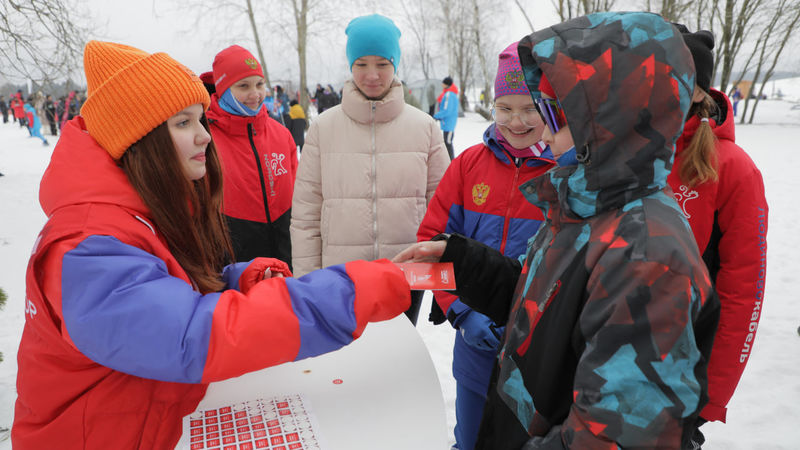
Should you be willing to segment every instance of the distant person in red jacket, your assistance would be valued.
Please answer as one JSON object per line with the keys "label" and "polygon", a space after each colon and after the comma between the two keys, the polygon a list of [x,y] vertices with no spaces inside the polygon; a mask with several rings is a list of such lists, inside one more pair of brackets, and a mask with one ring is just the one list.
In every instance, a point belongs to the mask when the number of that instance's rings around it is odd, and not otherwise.
{"label": "distant person in red jacket", "polygon": [[[696,241],[706,263],[720,301],[720,318],[712,349],[708,370],[709,402],[700,413],[701,424],[707,421],[725,421],[727,405],[741,377],[751,352],[762,309],[766,270],[768,211],[762,175],[746,152],[735,143],[733,110],[730,100],[721,92],[710,88],[713,65],[714,36],[705,29],[691,34],[683,25],[677,25],[692,53],[697,73],[693,102],[682,134],[677,141],[675,161],[668,181],[682,210],[692,229]],[[693,439],[698,445],[705,440],[699,429]]]}
{"label": "distant person in red jacket", "polygon": [[350,262],[310,273],[301,280],[291,278],[287,265],[270,257],[227,266],[230,248],[221,211],[222,172],[204,113],[211,100],[197,76],[164,53],[149,54],[125,45],[90,40],[83,54],[89,94],[79,116],[66,123],[40,186],[40,202],[49,219],[35,242],[26,277],[25,325],[18,353],[17,398],[11,435],[13,449],[174,449],[182,433],[182,418],[196,410],[210,382],[231,378],[260,369],[337,350],[360,336],[368,323],[400,315],[410,304],[409,286],[402,272],[387,260]]}
{"label": "distant person in red jacket", "polygon": [[17,93],[12,95],[11,100],[11,107],[14,113],[14,117],[18,122],[21,128],[27,126],[27,122],[26,113],[24,109],[24,102],[22,96],[21,89]]}
{"label": "distant person in red jacket", "polygon": [[211,131],[221,159],[225,178],[223,211],[229,228],[236,261],[248,261],[259,256],[277,258],[291,265],[291,244],[289,231],[293,191],[298,162],[296,145],[289,130],[270,117],[268,109],[264,104],[266,93],[265,81],[260,63],[249,51],[236,44],[219,52],[214,59],[212,73],[215,93],[211,96],[211,105],[207,113],[211,126]]}

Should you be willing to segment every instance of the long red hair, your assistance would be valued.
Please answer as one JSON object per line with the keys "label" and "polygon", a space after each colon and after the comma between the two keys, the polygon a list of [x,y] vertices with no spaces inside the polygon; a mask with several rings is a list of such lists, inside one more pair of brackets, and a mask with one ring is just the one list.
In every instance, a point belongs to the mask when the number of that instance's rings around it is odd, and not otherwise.
{"label": "long red hair", "polygon": [[[200,292],[207,293],[222,290],[225,285],[221,278],[221,272],[233,253],[226,225],[222,213],[222,171],[213,141],[209,142],[206,153],[206,175],[198,180],[191,181],[185,175],[166,123],[162,123],[124,152],[119,164],[149,209],[156,227],[165,239],[172,254],[196,285]],[[201,120],[207,132],[209,128],[205,115]]]}

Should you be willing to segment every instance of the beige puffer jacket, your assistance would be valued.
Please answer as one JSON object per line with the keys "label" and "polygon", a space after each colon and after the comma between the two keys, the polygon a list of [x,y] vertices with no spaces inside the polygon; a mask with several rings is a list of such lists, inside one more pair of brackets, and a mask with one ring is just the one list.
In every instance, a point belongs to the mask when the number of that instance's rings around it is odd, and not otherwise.
{"label": "beige puffer jacket", "polygon": [[402,86],[396,78],[388,94],[380,101],[368,101],[350,80],[344,85],[341,104],[324,112],[310,126],[302,152],[296,179],[292,208],[291,236],[294,274],[300,276],[320,268],[359,259],[372,260],[392,257],[416,241],[416,231],[426,211],[427,205],[449,163],[449,159],[441,133],[433,118],[421,111],[404,103]]}

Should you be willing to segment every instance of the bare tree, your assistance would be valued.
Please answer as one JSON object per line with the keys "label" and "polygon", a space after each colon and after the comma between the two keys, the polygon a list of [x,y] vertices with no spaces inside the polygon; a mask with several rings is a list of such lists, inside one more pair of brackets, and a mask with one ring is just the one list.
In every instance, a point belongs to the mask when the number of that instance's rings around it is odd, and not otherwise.
{"label": "bare tree", "polygon": [[299,77],[299,96],[298,100],[302,106],[304,110],[308,110],[309,101],[307,81],[307,50],[309,26],[313,26],[313,19],[308,13],[319,5],[319,1],[311,0],[284,0],[284,2],[290,4],[295,27],[294,32],[295,37],[294,44],[298,59]]}
{"label": "bare tree", "polygon": [[744,43],[750,39],[752,34],[756,32],[759,14],[765,0],[662,0],[658,1],[644,0],[644,9],[656,12],[673,22],[688,22],[694,16],[695,31],[699,29],[707,29],[715,35],[715,65],[712,79],[716,79],[719,71],[720,87],[722,91],[726,91],[733,69]]}
{"label": "bare tree", "polygon": [[580,0],[581,5],[583,10],[582,14],[588,14],[596,12],[610,11],[614,9],[617,0]]}
{"label": "bare tree", "polygon": [[474,63],[473,32],[472,9],[470,4],[462,1],[440,0],[444,19],[447,23],[448,32],[443,37],[447,42],[451,51],[449,58],[449,65],[452,69],[451,75],[456,76],[460,90],[459,95],[461,110],[465,112],[468,108],[468,102],[465,92],[472,83],[472,72]]}
{"label": "bare tree", "polygon": [[[756,41],[754,46],[747,59],[742,67],[736,80],[731,83],[731,91],[741,83],[747,73],[751,68],[751,66],[756,59],[758,54],[763,52],[765,48],[762,44],[765,40],[769,40],[773,29],[772,27],[764,27]],[[763,59],[763,54],[762,56],[758,59]]]}
{"label": "bare tree", "polygon": [[647,0],[648,4],[646,10],[653,11],[658,13],[667,20],[673,22],[683,22],[686,14],[690,11],[696,0],[662,0],[654,2]]}
{"label": "bare tree", "polygon": [[[254,8],[253,0],[223,0],[212,2],[201,0],[187,0],[178,5],[179,11],[192,11],[195,17],[195,23],[188,29],[192,31],[199,29],[207,29],[217,27],[223,27],[228,32],[232,30],[247,29],[242,26],[242,21],[247,18],[252,36],[262,68],[267,88],[272,89],[267,65],[258,31],[257,23],[261,22],[256,18],[258,14]],[[216,40],[217,33],[207,34]],[[213,21],[209,21],[209,17],[214,17]]]}
{"label": "bare tree", "polygon": [[[694,17],[695,29],[707,29],[715,35],[715,75],[719,71],[720,91],[729,92],[729,86],[736,86],[743,80],[750,69],[754,67],[753,90],[760,82],[762,91],[756,97],[756,104],[763,91],[765,84],[772,76],[783,51],[795,33],[800,20],[797,16],[800,5],[796,0],[695,0],[690,10]],[[750,97],[745,100],[744,112],[741,121],[744,123]],[[748,51],[742,65],[742,53]],[[750,116],[750,122],[753,118],[754,108]],[[734,79],[734,67],[738,72]]]}
{"label": "bare tree", "polygon": [[613,10],[617,0],[551,0],[551,2],[556,9],[556,11],[562,21],[568,20],[572,18],[593,13]]}
{"label": "bare tree", "polygon": [[246,0],[246,12],[250,23],[258,53],[259,59],[261,63],[266,85],[267,89],[271,89],[271,83],[270,83],[266,60],[264,56],[259,35],[251,0]]}
{"label": "bare tree", "polygon": [[[445,32],[442,38],[448,51],[447,53],[448,69],[448,75],[452,75],[455,71],[455,63],[456,43],[454,27],[454,23],[457,19],[453,6],[457,6],[458,1],[448,0],[438,0],[442,10],[442,19],[444,23]],[[463,23],[461,27],[463,29]]]}
{"label": "bare tree", "polygon": [[534,33],[535,29],[532,22],[527,13],[525,7],[523,7],[523,6],[519,0],[514,0],[514,2],[517,6],[530,28],[530,31]]}
{"label": "bare tree", "polygon": [[416,43],[416,49],[421,71],[425,79],[431,78],[433,70],[433,59],[429,48],[432,32],[432,22],[434,19],[426,7],[430,3],[424,0],[416,0],[412,5],[409,1],[400,2],[405,20],[405,27],[410,30]]}
{"label": "bare tree", "polygon": [[[794,36],[800,19],[800,5],[791,0],[779,0],[774,16],[776,20],[770,22],[768,26],[770,30],[775,29],[775,40],[771,42],[769,38],[763,39],[761,57],[758,62],[756,73],[753,79],[753,88],[760,82],[760,88],[755,98],[755,102],[748,123],[752,123],[757,106],[764,93],[765,86],[773,75],[781,55],[790,39]],[[750,96],[745,99],[741,123],[744,123],[748,108]],[[760,77],[762,66],[769,64],[763,77]],[[773,35],[772,30],[769,35]]]}
{"label": "bare tree", "polygon": [[577,10],[577,6],[575,0],[551,0],[553,6],[558,14],[561,21],[565,21],[578,15],[573,9]]}
{"label": "bare tree", "polygon": [[82,66],[82,53],[89,32],[74,18],[87,16],[68,0],[3,0],[0,4],[0,74],[8,78],[24,78],[39,82],[48,83],[54,80],[67,78],[79,71]]}
{"label": "bare tree", "polygon": [[[691,8],[685,12],[685,16],[676,21],[689,23],[692,19],[694,24],[693,30],[699,30],[704,29],[710,31],[715,37],[719,34],[716,30],[719,25],[722,21],[722,16],[719,4],[720,0],[695,0]],[[720,50],[721,46],[715,44],[715,61],[719,61]],[[716,64],[714,70],[716,71]]]}
{"label": "bare tree", "polygon": [[699,30],[704,29],[710,31],[715,36],[714,59],[715,63],[712,75],[712,80],[718,79],[717,73],[720,71],[720,63],[723,52],[723,46],[719,44],[719,39],[722,34],[720,30],[723,25],[724,19],[724,10],[721,5],[724,0],[699,0],[695,9],[696,17],[696,25],[695,30]]}
{"label": "bare tree", "polygon": [[757,16],[757,12],[762,9],[764,0],[724,0],[724,12],[721,16],[721,36],[716,36],[719,38],[717,44],[721,53],[720,58],[716,59],[721,70],[720,79],[720,88],[723,92],[727,92],[727,88],[735,62],[743,43],[748,39],[753,30],[753,19]]}
{"label": "bare tree", "polygon": [[494,71],[490,68],[490,64],[494,64],[494,59],[487,57],[491,47],[490,43],[488,39],[491,33],[485,33],[485,30],[495,28],[492,22],[494,8],[492,4],[488,4],[484,1],[476,0],[472,0],[473,15],[472,32],[474,38],[475,52],[478,56],[480,72],[483,78],[483,90],[482,103],[484,107],[488,107]]}

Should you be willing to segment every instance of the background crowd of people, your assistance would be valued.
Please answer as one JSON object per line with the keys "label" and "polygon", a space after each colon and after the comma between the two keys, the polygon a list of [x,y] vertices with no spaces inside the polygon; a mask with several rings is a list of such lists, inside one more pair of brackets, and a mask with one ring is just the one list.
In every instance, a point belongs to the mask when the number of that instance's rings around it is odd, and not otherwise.
{"label": "background crowd of people", "polygon": [[70,91],[68,95],[61,96],[58,100],[54,100],[51,94],[44,94],[40,91],[25,97],[21,89],[14,93],[10,93],[7,100],[4,95],[0,94],[0,112],[3,118],[3,123],[14,122],[19,123],[20,128],[26,128],[31,137],[36,137],[42,140],[43,145],[50,144],[42,133],[47,132],[52,136],[58,136],[60,130],[66,122],[78,115],[86,94],[78,91]]}

